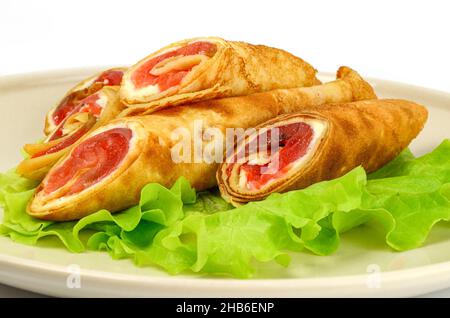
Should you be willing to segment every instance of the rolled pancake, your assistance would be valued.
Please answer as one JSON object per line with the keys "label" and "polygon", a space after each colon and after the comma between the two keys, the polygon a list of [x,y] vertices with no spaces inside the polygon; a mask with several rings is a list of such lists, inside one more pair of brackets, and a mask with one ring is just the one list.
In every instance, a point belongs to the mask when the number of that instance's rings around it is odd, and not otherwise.
{"label": "rolled pancake", "polygon": [[[360,165],[369,173],[378,169],[396,157],[402,150],[406,148],[422,129],[427,119],[427,110],[419,104],[403,100],[368,100],[344,104],[330,104],[319,107],[315,107],[296,113],[281,115],[257,127],[260,135],[256,134],[241,142],[217,171],[217,180],[222,196],[228,201],[236,205],[247,202],[262,200],[272,193],[304,188],[314,183],[339,177]],[[278,149],[272,152],[266,147],[250,145],[263,145],[269,141],[269,132],[278,134]]]}
{"label": "rolled pancake", "polygon": [[[135,204],[139,201],[140,190],[148,183],[155,182],[169,187],[181,176],[185,176],[196,190],[204,190],[216,185],[215,173],[223,157],[223,151],[213,154],[213,160],[197,160],[195,156],[196,142],[206,151],[216,141],[223,146],[225,142],[223,136],[227,128],[244,128],[253,127],[278,115],[329,102],[344,102],[359,98],[371,99],[376,97],[371,88],[357,73],[347,68],[342,68],[338,73],[339,77],[336,81],[314,87],[278,90],[246,96],[200,102],[193,105],[171,107],[146,116],[129,117],[117,119],[85,136],[67,155],[52,168],[37,189],[28,207],[28,213],[39,218],[55,220],[66,220],[77,219],[103,208],[115,212]],[[185,161],[177,148],[183,138],[183,133],[188,133],[187,144],[192,150]],[[211,140],[195,128],[195,120],[201,120],[203,129],[214,128],[219,135]]]}
{"label": "rolled pancake", "polygon": [[28,158],[24,159],[17,167],[16,172],[20,175],[33,180],[42,180],[53,165],[72,148],[83,135],[107,123],[116,117],[122,111],[124,107],[121,103],[118,94],[119,86],[106,86],[78,103],[77,108],[74,108],[69,116],[64,119],[46,139],[42,143],[28,144],[24,146],[24,150],[28,154]]}
{"label": "rolled pancake", "polygon": [[119,86],[121,83],[123,75],[126,69],[124,68],[112,68],[90,77],[82,81],[69,90],[58,104],[48,112],[46,116],[44,132],[46,135],[50,135],[55,130],[57,126],[69,116],[82,100],[95,93],[105,86]]}
{"label": "rolled pancake", "polygon": [[217,37],[208,37],[185,40],[171,44],[145,58],[130,68],[125,74],[120,93],[124,103],[128,104],[131,108],[126,111],[127,115],[147,113],[169,105],[189,104],[203,100],[245,95],[277,89],[311,86],[317,84],[316,72],[313,67],[301,59],[283,50],[260,45],[254,45],[242,42],[227,41]]}

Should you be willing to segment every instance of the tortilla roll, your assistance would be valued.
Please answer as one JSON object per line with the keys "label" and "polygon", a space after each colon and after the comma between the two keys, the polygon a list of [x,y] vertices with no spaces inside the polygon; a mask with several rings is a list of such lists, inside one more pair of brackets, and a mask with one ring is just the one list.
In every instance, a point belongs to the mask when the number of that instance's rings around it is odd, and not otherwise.
{"label": "tortilla roll", "polygon": [[[327,102],[341,102],[350,101],[356,98],[375,98],[373,90],[357,73],[344,67],[338,74],[341,78],[329,83],[313,87],[277,90],[245,96],[199,102],[193,105],[171,107],[146,116],[125,117],[117,119],[83,137],[74,148],[52,168],[38,187],[28,207],[28,213],[39,218],[54,220],[68,220],[77,219],[101,209],[107,209],[114,212],[136,204],[139,200],[140,191],[147,183],[154,182],[170,187],[181,175],[187,178],[193,187],[198,190],[208,189],[216,185],[215,173],[224,156],[226,128],[244,128],[253,127],[280,114],[296,111]],[[213,138],[208,138],[195,127],[195,120],[201,120],[202,129],[215,128],[217,135]],[[195,154],[196,143],[201,145],[202,153],[212,154],[197,161]],[[216,151],[207,152],[215,142],[224,147]],[[185,140],[188,148],[192,149],[190,153],[177,147]],[[184,140],[183,132],[189,136]]]}
{"label": "tortilla roll", "polygon": [[[247,95],[277,89],[311,86],[317,84],[316,70],[310,65],[301,59],[283,50],[260,45],[254,45],[242,42],[227,41],[217,37],[207,37],[185,40],[171,44],[145,58],[133,66],[125,73],[120,93],[124,103],[130,106],[129,113],[135,115],[144,111],[150,112],[169,105],[189,104],[202,100]],[[145,103],[145,105],[134,105]]]}
{"label": "tortilla roll", "polygon": [[79,102],[77,108],[73,109],[71,114],[62,121],[56,128],[52,134],[48,136],[42,143],[28,144],[24,146],[24,150],[29,156],[20,163],[16,169],[17,173],[27,178],[35,180],[42,180],[45,175],[56,162],[72,148],[83,135],[95,129],[117,117],[124,107],[121,103],[118,94],[118,86],[105,86],[105,87]]}
{"label": "tortilla roll", "polygon": [[44,131],[45,135],[50,135],[56,129],[59,124],[67,118],[82,100],[95,93],[105,86],[119,86],[121,83],[123,75],[126,69],[124,68],[112,68],[90,77],[82,81],[69,90],[58,104],[47,113],[45,123]]}
{"label": "tortilla roll", "polygon": [[[396,157],[402,150],[406,148],[422,129],[427,119],[427,110],[419,104],[403,100],[368,100],[341,104],[331,104],[312,108],[296,113],[282,115],[258,126],[259,133],[249,137],[238,145],[235,150],[220,167],[217,172],[217,180],[222,196],[228,201],[236,205],[252,201],[262,200],[272,193],[304,188],[314,183],[339,177],[360,165],[369,173],[378,169]],[[279,147],[273,152],[266,147],[258,146],[271,141],[271,145],[275,142],[267,137],[270,133],[278,135],[275,141]]]}

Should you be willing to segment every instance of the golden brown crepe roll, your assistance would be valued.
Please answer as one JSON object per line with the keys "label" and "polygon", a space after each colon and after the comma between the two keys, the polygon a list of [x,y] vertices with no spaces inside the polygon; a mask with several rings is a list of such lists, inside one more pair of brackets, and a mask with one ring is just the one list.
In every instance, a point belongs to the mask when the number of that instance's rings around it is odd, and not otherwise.
{"label": "golden brown crepe roll", "polygon": [[72,109],[71,114],[62,121],[55,129],[42,143],[28,144],[24,146],[24,150],[29,156],[20,163],[17,168],[17,173],[27,178],[37,180],[42,180],[51,167],[65,154],[69,151],[74,144],[85,134],[108,122],[117,117],[124,107],[121,103],[118,94],[119,86],[106,86],[93,94],[80,101],[76,107]]}
{"label": "golden brown crepe roll", "polygon": [[65,120],[69,116],[82,100],[93,94],[105,86],[120,86],[125,69],[126,68],[113,68],[102,72],[82,81],[69,90],[64,97],[58,104],[58,105],[49,111],[46,116],[44,132],[47,135],[51,134],[61,122]]}
{"label": "golden brown crepe roll", "polygon": [[[217,179],[222,196],[227,200],[235,204],[261,200],[272,193],[304,188],[314,183],[339,177],[360,165],[369,173],[378,169],[396,157],[421,131],[427,119],[427,111],[424,107],[413,102],[401,100],[368,100],[344,104],[331,104],[309,109],[296,113],[282,115],[258,126],[259,135],[256,133],[239,144],[217,171]],[[270,145],[277,143],[274,149],[265,145],[271,141]],[[271,138],[273,134],[277,134],[276,138]]]}
{"label": "golden brown crepe roll", "polygon": [[[338,74],[341,78],[336,81],[314,87],[278,90],[245,96],[199,102],[193,105],[171,107],[146,116],[129,117],[117,119],[83,137],[75,147],[51,169],[38,188],[28,207],[28,213],[39,218],[55,220],[66,220],[77,219],[103,208],[114,212],[138,203],[141,188],[153,181],[169,187],[181,176],[185,176],[196,190],[203,190],[217,185],[215,175],[218,165],[223,158],[224,147],[216,152],[210,151],[216,143],[223,146],[226,142],[223,136],[227,128],[243,128],[253,127],[280,114],[299,110],[326,102],[341,102],[350,101],[356,98],[375,98],[373,91],[367,83],[362,80],[356,72],[344,67]],[[207,134],[208,128],[215,128],[210,131],[217,133],[213,138]],[[198,158],[197,145],[201,145],[200,158]],[[184,142],[186,151],[179,147]],[[203,132],[199,130],[198,123],[202,126]]]}
{"label": "golden brown crepe roll", "polygon": [[[314,68],[303,60],[285,51],[261,45],[252,45],[247,43],[228,41],[214,37],[208,37],[185,40],[171,44],[145,58],[133,66],[125,73],[121,89],[122,100],[132,108],[126,111],[135,115],[144,110],[151,111],[169,105],[187,104],[202,100],[245,95],[282,88],[302,87],[315,85],[317,81]],[[148,104],[134,106],[143,103]]]}

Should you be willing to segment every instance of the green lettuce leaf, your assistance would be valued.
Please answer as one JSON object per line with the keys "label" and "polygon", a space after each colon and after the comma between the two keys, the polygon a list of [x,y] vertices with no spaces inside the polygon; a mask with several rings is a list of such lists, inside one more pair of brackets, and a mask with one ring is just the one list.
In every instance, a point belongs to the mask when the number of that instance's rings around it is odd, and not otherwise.
{"label": "green lettuce leaf", "polygon": [[424,244],[431,229],[437,222],[450,220],[450,141],[446,140],[429,154],[416,158],[407,150],[381,169],[367,176],[363,168],[358,167],[340,178],[315,184],[305,189],[272,195],[263,201],[250,203],[234,209],[221,198],[217,190],[196,193],[185,179],[181,177],[170,190],[158,184],[149,184],[142,189],[139,204],[123,211],[112,214],[104,209],[75,222],[55,222],[36,220],[26,214],[26,206],[32,194],[35,184],[10,172],[0,175],[0,203],[4,209],[3,223],[0,227],[0,233],[18,242],[26,244],[39,244],[39,239],[44,236],[52,236],[72,252],[81,252],[86,248],[93,250],[106,251],[115,259],[130,258],[139,266],[156,265],[173,274],[189,271],[201,273],[222,274],[245,278],[253,276],[255,262],[275,261],[284,266],[288,266],[291,253],[305,250],[318,255],[328,255],[338,250],[341,234],[363,224],[372,227],[383,233],[387,245],[399,251],[418,247]]}
{"label": "green lettuce leaf", "polygon": [[450,140],[445,140],[432,152],[419,158],[414,158],[409,151],[405,151],[393,161],[369,176],[361,207],[344,215],[341,211],[333,215],[336,230],[340,232],[354,227],[356,223],[372,225],[385,233],[386,243],[394,249],[400,251],[415,248],[423,245],[431,229],[438,221],[450,221],[450,197],[448,189],[450,189]]}

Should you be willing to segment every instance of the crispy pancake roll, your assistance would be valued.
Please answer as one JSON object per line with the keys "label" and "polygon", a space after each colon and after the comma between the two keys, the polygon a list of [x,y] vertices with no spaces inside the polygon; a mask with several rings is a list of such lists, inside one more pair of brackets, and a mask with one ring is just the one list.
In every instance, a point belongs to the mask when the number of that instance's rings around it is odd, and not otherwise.
{"label": "crispy pancake roll", "polygon": [[340,102],[351,101],[355,98],[374,98],[373,89],[354,72],[347,68],[337,74],[342,77],[333,82],[313,87],[277,90],[245,96],[205,101],[192,105],[171,107],[146,116],[127,117],[114,120],[83,137],[48,173],[37,189],[28,207],[28,213],[39,218],[54,220],[68,220],[77,219],[104,208],[114,212],[138,203],[140,191],[147,183],[154,182],[170,187],[180,176],[186,177],[195,189],[201,190],[216,186],[216,170],[223,159],[229,134],[228,128],[236,128],[236,135],[232,134],[231,147],[234,146],[234,137],[238,138],[240,131],[259,124],[284,113],[301,110],[314,105],[320,105],[326,102]]}
{"label": "crispy pancake roll", "polygon": [[[377,98],[371,85],[362,79],[362,78],[357,72],[346,66],[343,66],[338,69],[336,76],[337,80],[322,85],[318,80],[318,84],[307,88],[289,89],[281,89],[275,90],[269,94],[261,95],[262,96],[270,96],[278,100],[276,102],[282,102],[283,98],[287,98],[286,108],[293,104],[294,110],[300,105],[318,105],[327,103],[351,101]],[[145,115],[153,113],[154,109],[147,107],[145,103],[139,106],[125,108],[119,117],[123,117],[137,115]]]}
{"label": "crispy pancake roll", "polygon": [[[125,103],[137,108],[128,110],[135,115],[143,109],[151,111],[169,105],[186,104],[208,99],[245,95],[282,88],[289,88],[311,86],[316,84],[315,71],[313,67],[301,59],[280,49],[240,42],[227,41],[219,38],[207,37],[186,40],[174,43],[148,56],[130,68],[125,74],[121,89],[121,97]],[[142,103],[147,105],[134,106]]]}
{"label": "crispy pancake roll", "polygon": [[65,120],[78,106],[81,101],[100,90],[103,86],[120,86],[125,69],[126,68],[114,68],[105,71],[99,74],[97,74],[79,83],[67,92],[63,99],[59,102],[57,106],[52,109],[47,113],[46,118],[44,131],[46,135],[51,134],[61,122]]}
{"label": "crispy pancake roll", "polygon": [[[314,183],[339,177],[360,165],[369,173],[378,169],[396,157],[402,150],[406,148],[422,129],[427,119],[427,110],[422,106],[405,100],[369,100],[343,104],[331,104],[309,109],[298,113],[282,115],[258,126],[258,132],[242,141],[217,171],[217,179],[222,196],[227,200],[235,204],[261,200],[272,193],[304,188]],[[270,138],[275,134],[277,138]],[[270,142],[271,147],[266,146]]]}
{"label": "crispy pancake roll", "polygon": [[20,163],[17,168],[17,173],[30,179],[38,180],[42,180],[51,167],[65,154],[69,151],[72,146],[85,134],[108,122],[117,117],[124,107],[119,98],[118,93],[118,86],[107,86],[91,95],[90,95],[78,103],[76,108],[72,109],[71,114],[63,120],[49,136],[42,143],[28,144],[24,146],[24,150],[29,156]]}

